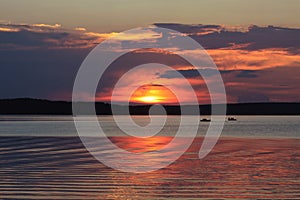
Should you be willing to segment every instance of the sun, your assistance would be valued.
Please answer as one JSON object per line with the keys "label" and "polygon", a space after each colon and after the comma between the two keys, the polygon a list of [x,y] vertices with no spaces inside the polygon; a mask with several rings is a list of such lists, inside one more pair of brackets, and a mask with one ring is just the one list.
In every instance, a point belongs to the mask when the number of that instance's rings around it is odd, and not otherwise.
{"label": "sun", "polygon": [[161,99],[157,96],[141,96],[143,97],[138,97],[135,99],[146,103],[155,103],[160,102]]}
{"label": "sun", "polygon": [[149,85],[144,85],[140,87],[136,90],[135,91],[131,97],[131,102],[135,103],[150,104],[175,104],[177,103],[177,99],[173,92],[169,90],[169,89],[162,85],[155,84],[151,84]]}

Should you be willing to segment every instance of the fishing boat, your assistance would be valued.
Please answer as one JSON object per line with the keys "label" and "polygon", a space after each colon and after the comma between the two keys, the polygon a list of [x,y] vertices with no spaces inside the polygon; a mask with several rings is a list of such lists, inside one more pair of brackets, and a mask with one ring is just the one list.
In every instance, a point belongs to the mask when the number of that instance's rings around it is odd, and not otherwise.
{"label": "fishing boat", "polygon": [[228,121],[237,121],[237,119],[233,117],[228,117]]}
{"label": "fishing boat", "polygon": [[204,118],[199,121],[203,122],[210,122],[212,120]]}

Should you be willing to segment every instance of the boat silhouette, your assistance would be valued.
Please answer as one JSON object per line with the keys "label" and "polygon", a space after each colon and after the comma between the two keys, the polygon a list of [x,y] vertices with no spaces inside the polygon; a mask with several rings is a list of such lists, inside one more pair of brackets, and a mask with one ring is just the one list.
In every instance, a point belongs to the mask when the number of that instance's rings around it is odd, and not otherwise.
{"label": "boat silhouette", "polygon": [[199,121],[203,122],[210,122],[212,120],[204,118]]}
{"label": "boat silhouette", "polygon": [[237,119],[233,117],[228,117],[228,121],[237,121]]}

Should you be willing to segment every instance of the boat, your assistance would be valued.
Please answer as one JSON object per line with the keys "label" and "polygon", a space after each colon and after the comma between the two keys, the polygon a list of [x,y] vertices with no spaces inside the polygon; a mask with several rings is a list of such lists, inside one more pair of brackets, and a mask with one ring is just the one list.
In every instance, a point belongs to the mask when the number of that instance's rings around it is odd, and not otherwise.
{"label": "boat", "polygon": [[203,122],[210,122],[212,120],[204,118],[199,121]]}
{"label": "boat", "polygon": [[228,117],[228,121],[237,121],[237,119],[233,117]]}

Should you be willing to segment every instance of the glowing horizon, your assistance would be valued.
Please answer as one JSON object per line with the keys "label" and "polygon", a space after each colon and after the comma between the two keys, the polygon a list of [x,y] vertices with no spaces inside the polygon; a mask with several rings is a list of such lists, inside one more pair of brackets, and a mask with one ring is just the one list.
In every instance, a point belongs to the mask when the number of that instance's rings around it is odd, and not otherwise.
{"label": "glowing horizon", "polygon": [[161,85],[143,85],[136,90],[131,97],[130,100],[131,103],[150,104],[177,104],[178,102],[176,97],[173,92],[172,92],[167,88]]}

